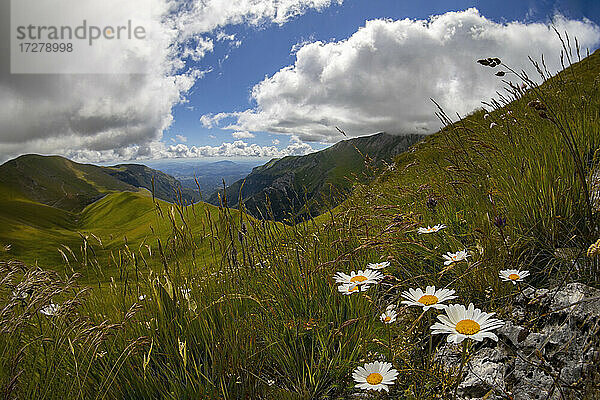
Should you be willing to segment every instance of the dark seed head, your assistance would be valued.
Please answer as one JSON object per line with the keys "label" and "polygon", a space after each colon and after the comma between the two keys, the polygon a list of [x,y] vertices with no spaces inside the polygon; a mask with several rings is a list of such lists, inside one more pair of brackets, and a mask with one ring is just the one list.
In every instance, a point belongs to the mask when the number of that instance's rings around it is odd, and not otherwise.
{"label": "dark seed head", "polygon": [[492,58],[489,58],[477,60],[478,63],[484,66],[487,66],[493,68],[501,64],[501,60],[498,58],[494,58],[496,57]]}
{"label": "dark seed head", "polygon": [[544,119],[550,119],[545,111],[542,110],[538,112],[539,116]]}

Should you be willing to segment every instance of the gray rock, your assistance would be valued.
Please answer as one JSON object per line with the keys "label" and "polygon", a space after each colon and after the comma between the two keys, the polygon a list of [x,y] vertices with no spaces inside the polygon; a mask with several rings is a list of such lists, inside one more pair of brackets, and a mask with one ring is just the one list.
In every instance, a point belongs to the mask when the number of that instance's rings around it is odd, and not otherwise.
{"label": "gray rock", "polygon": [[458,388],[457,394],[462,398],[470,399],[482,398],[491,391],[505,391],[504,377],[507,373],[508,364],[504,354],[496,348],[481,348],[471,359],[469,364],[467,373]]}
{"label": "gray rock", "polygon": [[[560,400],[580,399],[590,396],[589,389],[594,390],[592,399],[600,398],[600,392],[597,388],[600,376],[600,291],[576,282],[557,289],[526,289],[523,296],[517,297],[512,314],[516,321],[508,321],[498,331],[499,343],[488,340],[474,346],[457,393],[460,399],[506,399],[510,396],[515,400],[534,400],[539,399]],[[459,368],[461,347],[445,344],[438,351],[435,358],[452,368]]]}

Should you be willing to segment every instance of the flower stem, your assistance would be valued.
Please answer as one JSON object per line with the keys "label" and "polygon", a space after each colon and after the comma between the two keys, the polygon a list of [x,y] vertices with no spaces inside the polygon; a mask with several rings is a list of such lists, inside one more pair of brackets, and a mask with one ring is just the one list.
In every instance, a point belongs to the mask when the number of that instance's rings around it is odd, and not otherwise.
{"label": "flower stem", "polygon": [[521,283],[519,282],[517,282],[517,286],[518,290],[522,296],[524,301],[527,302],[525,303],[529,302],[529,300],[528,296],[526,296],[521,286]]}
{"label": "flower stem", "polygon": [[461,362],[458,373],[458,381],[456,385],[454,390],[453,399],[456,400],[458,386],[459,386],[462,380],[462,375],[465,364],[466,365],[468,357],[468,351],[469,339],[464,339],[462,347]]}
{"label": "flower stem", "polygon": [[[430,366],[433,360],[432,359],[432,341],[433,335],[430,331],[429,334],[429,344],[428,348],[427,367],[429,367]],[[431,328],[431,312],[428,313],[427,328],[425,329],[429,329],[430,326]]]}
{"label": "flower stem", "polygon": [[392,324],[387,324],[388,334],[388,343],[390,360],[392,363],[394,358],[393,354],[392,345],[392,344],[391,325]]}

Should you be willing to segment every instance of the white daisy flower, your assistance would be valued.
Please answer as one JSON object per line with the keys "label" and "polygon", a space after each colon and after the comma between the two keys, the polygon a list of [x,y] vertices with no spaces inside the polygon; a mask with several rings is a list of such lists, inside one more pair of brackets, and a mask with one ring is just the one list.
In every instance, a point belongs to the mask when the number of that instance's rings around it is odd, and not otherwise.
{"label": "white daisy flower", "polygon": [[388,386],[393,384],[398,374],[397,370],[393,369],[391,363],[385,362],[379,362],[377,361],[372,363],[368,363],[355,369],[352,375],[357,387],[362,389],[379,391],[384,390],[389,393],[389,388]]}
{"label": "white daisy flower", "polygon": [[392,308],[388,307],[384,313],[382,313],[380,317],[381,321],[387,324],[390,324],[396,321],[398,315],[394,308]]}
{"label": "white daisy flower", "polygon": [[366,266],[370,269],[375,270],[379,270],[388,267],[390,264],[390,262],[384,261],[386,262],[374,263],[370,263]]}
{"label": "white daisy flower", "polygon": [[447,252],[447,254],[443,255],[443,257],[446,261],[445,260],[444,265],[449,265],[455,262],[459,262],[465,260],[466,260],[466,258],[470,256],[467,251],[466,249],[462,250],[455,253]]}
{"label": "white daisy flower", "polygon": [[465,339],[472,339],[476,341],[481,341],[485,338],[489,338],[493,340],[497,341],[498,337],[491,331],[504,325],[504,322],[498,319],[491,318],[495,313],[486,313],[477,308],[471,303],[466,309],[464,305],[453,304],[446,308],[446,315],[439,315],[438,320],[440,321],[431,326],[432,334],[448,334],[447,341],[457,344],[462,342]]}
{"label": "white daisy flower", "polygon": [[53,316],[57,314],[60,308],[60,306],[52,303],[48,305],[43,307],[40,309],[40,313],[41,313],[48,316]]}
{"label": "white daisy flower", "polygon": [[513,269],[509,269],[507,270],[503,270],[499,271],[499,276],[503,281],[507,281],[512,282],[515,286],[517,282],[523,281],[523,278],[525,278],[530,275],[529,271],[525,270],[526,271],[522,271]]}
{"label": "white daisy flower", "polygon": [[407,300],[403,300],[402,303],[411,306],[418,306],[423,307],[423,310],[426,311],[431,308],[441,310],[446,308],[446,305],[440,303],[445,301],[455,299],[454,295],[455,291],[451,289],[440,289],[436,290],[435,286],[427,286],[424,293],[421,288],[414,289],[410,288],[409,290],[402,293],[402,297]]}
{"label": "white daisy flower", "polygon": [[139,301],[143,301],[145,300],[147,296],[143,294],[138,297]]}
{"label": "white daisy flower", "polygon": [[351,283],[361,285],[365,285],[376,284],[383,278],[383,274],[381,272],[368,269],[364,270],[365,271],[359,270],[358,272],[352,271],[350,275],[341,272],[337,272],[334,276],[335,281],[338,283]]}
{"label": "white daisy flower", "polygon": [[425,227],[427,228],[421,227],[418,228],[418,233],[420,234],[424,234],[435,233],[445,228],[446,226],[443,224],[437,224],[432,227],[430,226]]}
{"label": "white daisy flower", "polygon": [[354,293],[357,293],[367,291],[370,286],[371,285],[365,284],[361,285],[354,283],[346,283],[338,286],[338,291],[343,294],[346,295],[350,295]]}

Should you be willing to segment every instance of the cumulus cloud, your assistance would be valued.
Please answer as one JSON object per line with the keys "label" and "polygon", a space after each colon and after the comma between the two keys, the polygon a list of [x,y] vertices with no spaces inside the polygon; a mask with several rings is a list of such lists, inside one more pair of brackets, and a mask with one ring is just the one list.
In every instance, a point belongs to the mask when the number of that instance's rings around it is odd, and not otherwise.
{"label": "cumulus cloud", "polygon": [[[481,67],[475,60],[484,57],[499,57],[516,70],[532,70],[527,56],[539,59],[543,54],[550,71],[559,71],[561,44],[556,34],[549,26],[539,23],[497,23],[486,18],[473,8],[460,12],[450,12],[423,20],[397,20],[379,19],[369,21],[348,39],[327,43],[316,41],[293,49],[297,58],[294,64],[282,69],[253,87],[251,97],[256,106],[243,112],[206,115],[202,122],[212,126],[220,125],[226,129],[296,134],[304,141],[334,142],[338,139],[337,126],[354,136],[383,131],[396,134],[418,132],[430,133],[440,128],[430,98],[435,99],[451,115],[468,113],[481,105],[481,101],[489,100],[503,85],[490,69]],[[577,38],[582,48],[595,48],[600,40],[600,28],[589,20],[577,21],[557,16],[554,22],[557,29]],[[234,118],[234,123],[222,124],[228,118]]]}
{"label": "cumulus cloud", "polygon": [[[20,154],[33,152],[47,154],[80,154],[111,153],[124,159],[130,154],[149,152],[162,137],[163,131],[173,123],[172,107],[186,101],[186,94],[207,71],[187,66],[186,60],[198,60],[214,50],[217,42],[230,42],[237,46],[239,41],[233,36],[221,32],[226,25],[246,23],[257,25],[268,23],[282,24],[310,9],[321,9],[342,0],[191,0],[184,5],[170,0],[128,0],[126,6],[114,8],[112,17],[116,20],[127,20],[129,11],[136,8],[153,10],[153,18],[145,23],[152,40],[145,41],[147,46],[136,50],[140,53],[112,54],[111,61],[117,64],[129,62],[133,59],[143,63],[147,74],[61,75],[11,75],[8,43],[10,43],[10,0],[0,0],[0,111],[0,161]],[[68,21],[70,9],[56,9],[63,19]]]}
{"label": "cumulus cloud", "polygon": [[233,133],[232,132],[232,136],[237,139],[252,138],[256,137],[255,136],[255,135],[247,131],[238,131]]}
{"label": "cumulus cloud", "polygon": [[262,146],[255,144],[249,144],[241,140],[223,143],[219,146],[190,146],[183,144],[168,145],[160,141],[155,141],[141,145],[135,145],[122,148],[101,151],[93,150],[80,150],[68,152],[66,156],[75,161],[82,162],[109,162],[119,160],[136,160],[159,159],[188,158],[227,157],[279,158],[292,155],[305,155],[315,151],[309,144],[302,142],[298,137],[292,137],[289,145],[282,149],[272,146]]}

